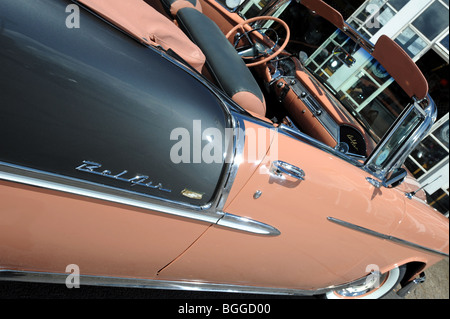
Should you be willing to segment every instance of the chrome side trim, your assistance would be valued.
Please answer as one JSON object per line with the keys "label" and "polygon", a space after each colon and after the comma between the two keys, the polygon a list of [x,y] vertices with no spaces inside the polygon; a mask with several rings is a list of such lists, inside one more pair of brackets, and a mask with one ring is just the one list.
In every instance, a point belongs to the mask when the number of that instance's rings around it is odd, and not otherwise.
{"label": "chrome side trim", "polygon": [[71,194],[117,203],[183,217],[214,223],[223,215],[216,213],[208,213],[208,211],[194,206],[177,204],[170,202],[164,202],[149,195],[133,193],[128,191],[103,185],[99,185],[89,182],[72,178],[50,174],[48,173],[10,165],[4,163],[0,163],[0,180],[18,183]]}
{"label": "chrome side trim", "polygon": [[[223,216],[228,215],[215,207],[209,207],[205,209],[195,206],[160,200],[147,196],[103,185],[100,185],[89,182],[20,167],[4,163],[0,163],[0,180],[3,180],[72,194],[145,209],[151,211],[216,224]],[[270,226],[261,223],[257,221],[245,218],[227,218],[218,225],[225,227],[262,235],[272,235],[276,234]]]}
{"label": "chrome side trim", "polygon": [[232,162],[228,170],[223,179],[221,187],[222,191],[217,201],[215,206],[218,210],[222,210],[225,204],[233,184],[243,156],[245,140],[245,125],[243,120],[239,114],[233,112],[231,117],[233,130],[234,128],[233,141],[227,147],[227,159],[231,157]]}
{"label": "chrome side trim", "polygon": [[221,219],[220,218],[216,225],[227,227],[238,229],[245,231],[251,231],[252,233],[256,233],[262,235],[273,236],[277,236],[281,234],[279,230],[274,227],[267,224],[250,219],[240,216],[233,215],[226,212]]}
{"label": "chrome side trim", "polygon": [[399,244],[426,251],[430,253],[437,254],[442,256],[449,257],[449,254],[417,244],[392,236],[380,233],[360,226],[332,217],[326,217],[329,221],[348,228],[357,231],[373,236],[393,242]]}
{"label": "chrome side trim", "polygon": [[[269,295],[304,296],[311,296],[325,293],[331,290],[339,289],[348,285],[336,286],[314,290],[307,290],[283,288],[267,287],[250,286],[201,282],[175,281],[148,279],[132,278],[80,275],[80,288],[82,285],[93,286],[103,286],[129,288],[136,288],[155,289],[189,291],[211,292],[234,293],[264,294]],[[52,273],[25,271],[21,271],[5,269],[0,269],[0,281],[32,282],[37,283],[65,284],[68,274],[60,273]]]}

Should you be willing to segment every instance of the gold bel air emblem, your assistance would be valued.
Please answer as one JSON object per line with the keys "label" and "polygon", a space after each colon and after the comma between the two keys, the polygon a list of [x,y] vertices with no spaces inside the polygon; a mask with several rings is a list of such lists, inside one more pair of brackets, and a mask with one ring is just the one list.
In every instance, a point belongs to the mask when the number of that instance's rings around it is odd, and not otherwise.
{"label": "gold bel air emblem", "polygon": [[185,189],[181,191],[181,194],[186,197],[194,199],[202,199],[202,197],[204,194],[205,193],[201,193],[190,190],[185,188]]}

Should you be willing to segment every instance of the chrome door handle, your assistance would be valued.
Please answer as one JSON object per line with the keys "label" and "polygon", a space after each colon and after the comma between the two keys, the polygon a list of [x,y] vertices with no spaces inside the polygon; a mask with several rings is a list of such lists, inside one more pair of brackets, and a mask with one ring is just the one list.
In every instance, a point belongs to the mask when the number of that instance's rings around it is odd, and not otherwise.
{"label": "chrome door handle", "polygon": [[285,174],[292,177],[300,180],[304,180],[305,178],[305,172],[301,169],[295,166],[285,162],[276,160],[278,161],[274,161],[271,163],[270,172],[273,174],[277,176],[282,176],[280,175]]}

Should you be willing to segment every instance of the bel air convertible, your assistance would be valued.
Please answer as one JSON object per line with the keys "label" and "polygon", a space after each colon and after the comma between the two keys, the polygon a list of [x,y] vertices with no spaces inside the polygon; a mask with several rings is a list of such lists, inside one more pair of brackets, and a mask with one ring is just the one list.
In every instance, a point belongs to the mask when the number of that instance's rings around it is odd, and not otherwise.
{"label": "bel air convertible", "polygon": [[[436,118],[436,110],[424,76],[400,46],[383,34],[372,44],[347,23],[339,12],[321,0],[224,1],[220,0],[0,0],[0,280],[14,280],[65,283],[70,269],[78,269],[81,284],[94,285],[312,296],[331,298],[381,298],[395,290],[402,296],[423,279],[426,269],[449,255],[449,219],[427,205],[423,190],[403,165],[409,154],[427,134]],[[299,31],[295,24],[307,14],[335,29],[332,49],[321,50],[321,64],[314,65],[304,52],[293,50]],[[369,88],[382,78],[391,84],[381,93]],[[347,73],[359,78],[351,85],[336,85]]]}

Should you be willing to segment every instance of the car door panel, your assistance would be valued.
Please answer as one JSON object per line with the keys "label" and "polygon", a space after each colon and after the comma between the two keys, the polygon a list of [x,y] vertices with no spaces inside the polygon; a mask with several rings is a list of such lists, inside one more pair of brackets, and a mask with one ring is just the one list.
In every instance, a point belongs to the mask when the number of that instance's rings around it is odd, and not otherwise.
{"label": "car door panel", "polygon": [[169,215],[158,212],[36,187],[9,182],[0,181],[0,199],[2,206],[0,213],[0,268],[53,273],[64,273],[68,265],[78,265],[81,275],[121,277],[153,278],[159,269],[169,263],[189,246],[210,225],[207,223]]}
{"label": "car door panel", "polygon": [[[279,178],[270,173],[270,165],[275,158],[266,157],[236,198],[225,206],[224,211],[261,221],[278,229],[281,235],[272,237],[266,237],[226,230],[217,226],[212,227],[179,259],[160,274],[160,278],[174,278],[216,280],[229,284],[250,284],[258,286],[300,289],[315,289],[343,283],[365,275],[367,266],[375,264],[382,268],[393,254],[402,255],[381,239],[356,232],[330,222],[327,217],[338,218],[388,235],[394,230],[403,216],[404,200],[396,195],[394,190],[376,189],[365,180],[366,173],[360,169],[312,146],[297,141],[280,133],[270,147],[278,147],[278,159],[301,168],[305,174],[304,181],[297,181],[290,178]],[[377,192],[383,192],[383,196],[393,208],[391,215],[381,214],[386,204],[380,201]],[[208,269],[196,270],[208,260]],[[262,195],[256,200],[253,196],[258,189]]]}
{"label": "car door panel", "polygon": [[[64,272],[66,264],[78,264],[84,274],[151,277],[185,249],[211,224],[221,216],[203,216],[203,222],[198,222],[198,212],[215,198],[224,167],[224,158],[210,164],[172,161],[171,150],[176,141],[170,139],[173,130],[182,129],[192,137],[196,119],[204,126],[224,130],[229,124],[223,105],[210,90],[184,70],[155,50],[143,45],[89,12],[80,10],[83,29],[65,27],[67,7],[72,1],[21,1],[6,1],[0,4],[1,31],[0,36],[0,131],[1,231],[0,266],[37,271]],[[217,145],[223,149],[224,140],[211,142],[200,140],[199,147]],[[185,188],[202,196],[195,198],[183,196]]]}

